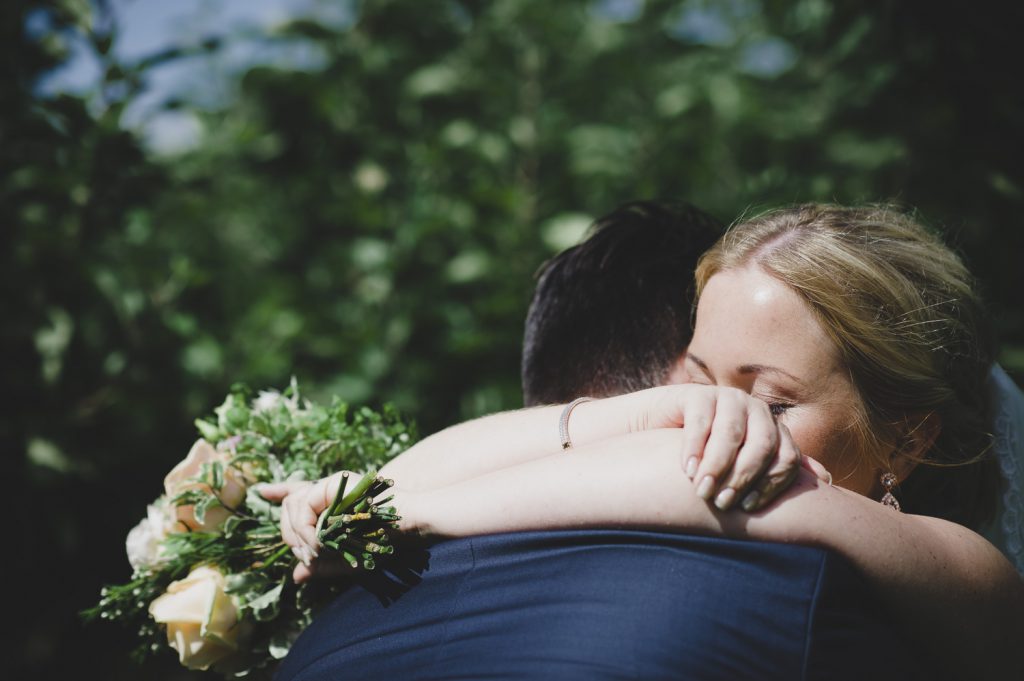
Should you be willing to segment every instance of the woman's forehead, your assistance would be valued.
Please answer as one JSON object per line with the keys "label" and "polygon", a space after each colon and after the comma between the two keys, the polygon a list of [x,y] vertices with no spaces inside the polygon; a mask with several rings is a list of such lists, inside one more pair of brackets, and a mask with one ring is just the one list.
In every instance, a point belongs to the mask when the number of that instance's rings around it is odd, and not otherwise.
{"label": "woman's forehead", "polygon": [[835,368],[838,352],[808,305],[794,290],[756,266],[718,272],[709,279],[699,302],[691,351],[709,364],[729,365],[730,370],[738,366],[753,364],[776,366],[797,375]]}

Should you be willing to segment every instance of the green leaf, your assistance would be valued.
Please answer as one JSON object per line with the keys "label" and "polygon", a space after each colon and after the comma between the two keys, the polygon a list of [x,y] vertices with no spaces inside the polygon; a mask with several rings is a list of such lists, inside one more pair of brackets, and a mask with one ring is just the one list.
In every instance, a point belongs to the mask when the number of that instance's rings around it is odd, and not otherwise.
{"label": "green leaf", "polygon": [[219,428],[214,424],[202,419],[196,419],[194,423],[198,430],[202,438],[214,444],[224,438]]}
{"label": "green leaf", "polygon": [[294,629],[275,632],[271,637],[268,646],[268,651],[272,658],[277,660],[282,659],[287,655],[298,636],[300,632],[298,629]]}
{"label": "green leaf", "polygon": [[255,618],[259,621],[268,621],[277,617],[280,610],[280,603],[281,595],[285,582],[283,579],[273,588],[258,597],[248,601],[245,607],[252,612]]}
{"label": "green leaf", "polygon": [[211,508],[222,506],[221,502],[215,495],[207,494],[202,500],[196,503],[193,509],[193,514],[197,523],[201,525],[205,522],[205,518],[208,511]]}
{"label": "green leaf", "polygon": [[263,591],[269,586],[270,580],[262,573],[255,571],[247,571],[245,572],[231,574],[225,577],[225,592],[234,595],[243,595],[247,592],[252,591]]}
{"label": "green leaf", "polygon": [[267,500],[261,496],[257,489],[251,487],[246,490],[246,505],[250,512],[257,517],[276,523],[280,521],[281,510],[279,506]]}
{"label": "green leaf", "polygon": [[221,405],[214,410],[218,420],[218,425],[221,431],[226,434],[232,434],[246,429],[249,419],[249,410],[238,396],[234,394],[230,394]]}
{"label": "green leaf", "polygon": [[225,521],[221,529],[222,533],[226,539],[230,539],[234,537],[236,531],[244,521],[244,519],[236,515],[230,515]]}
{"label": "green leaf", "polygon": [[198,489],[187,489],[177,494],[169,499],[168,503],[175,506],[192,505],[202,502],[203,500],[212,496],[209,492]]}
{"label": "green leaf", "polygon": [[210,461],[201,464],[198,479],[209,486],[213,490],[219,491],[223,487],[224,481],[224,470],[223,463],[219,461]]}

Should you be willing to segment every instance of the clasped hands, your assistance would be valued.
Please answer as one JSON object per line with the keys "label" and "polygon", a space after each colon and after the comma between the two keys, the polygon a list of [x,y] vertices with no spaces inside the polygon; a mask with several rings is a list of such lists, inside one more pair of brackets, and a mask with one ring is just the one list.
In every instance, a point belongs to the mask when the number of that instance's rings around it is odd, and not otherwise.
{"label": "clasped hands", "polygon": [[794,481],[799,470],[805,468],[825,483],[832,484],[832,476],[820,462],[801,454],[787,427],[773,416],[767,403],[739,389],[709,385],[686,384],[659,387],[611,399],[637,401],[626,405],[631,416],[629,432],[659,429],[682,428],[681,466],[696,488],[696,494],[725,512],[738,503],[746,512],[755,512],[767,506]]}
{"label": "clasped hands", "polygon": [[[829,484],[832,478],[820,463],[800,453],[787,428],[774,417],[766,403],[736,388],[688,384],[660,387],[580,404],[573,412],[569,426],[574,442],[587,442],[606,437],[655,430],[666,431],[665,445],[677,448],[681,467],[695,486],[696,494],[724,512],[738,505],[746,512],[755,512],[767,506],[794,481],[801,467]],[[282,503],[281,526],[282,538],[300,560],[292,576],[299,583],[315,575],[337,574],[346,571],[341,562],[317,560],[320,546],[315,530],[319,514],[332,503],[341,478],[340,472],[314,482],[294,482],[263,485],[259,492],[268,500]],[[516,428],[550,428],[552,443],[557,443],[557,416],[543,408],[512,413]],[[416,533],[414,494],[398,479],[392,491],[402,519],[401,530]],[[573,451],[551,450],[551,456],[573,456]],[[508,465],[496,461],[495,469]],[[432,437],[444,437],[446,431]]]}

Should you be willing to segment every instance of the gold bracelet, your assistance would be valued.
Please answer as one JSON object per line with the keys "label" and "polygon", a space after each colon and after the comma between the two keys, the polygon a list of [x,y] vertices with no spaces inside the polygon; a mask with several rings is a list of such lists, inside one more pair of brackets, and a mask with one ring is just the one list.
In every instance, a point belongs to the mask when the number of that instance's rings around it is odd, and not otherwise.
{"label": "gold bracelet", "polygon": [[593,400],[591,397],[579,397],[566,405],[561,414],[559,421],[559,433],[563,450],[571,449],[572,445],[568,430],[568,423],[571,412],[579,405]]}

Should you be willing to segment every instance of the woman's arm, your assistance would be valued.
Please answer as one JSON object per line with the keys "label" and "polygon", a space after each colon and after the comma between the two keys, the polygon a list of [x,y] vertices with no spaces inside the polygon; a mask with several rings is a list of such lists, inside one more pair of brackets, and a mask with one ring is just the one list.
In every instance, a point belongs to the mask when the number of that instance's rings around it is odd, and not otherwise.
{"label": "woman's arm", "polygon": [[936,518],[901,513],[860,495],[840,488],[826,488],[805,477],[798,479],[769,512],[750,517],[740,532],[755,539],[817,545],[844,555],[866,576],[899,626],[926,653],[939,662],[938,668],[953,670],[952,679],[1018,679],[1024,669],[1024,580],[1011,563],[983,537],[960,525]]}
{"label": "woman's arm", "polygon": [[963,678],[1013,678],[1024,666],[1024,583],[1008,561],[982,537],[960,526],[934,518],[899,513],[860,495],[826,485],[806,473],[769,510],[753,515],[722,513],[697,498],[692,483],[679,469],[676,452],[682,441],[679,431],[650,431],[598,443],[564,456],[530,462],[437,490],[410,493],[402,490],[399,480],[397,501],[406,531],[431,536],[463,536],[496,532],[573,527],[620,527],[647,528],[816,545],[836,551],[860,569],[876,589],[901,628],[942,665]]}
{"label": "woman's arm", "polygon": [[[766,505],[794,480],[801,463],[825,480],[831,477],[820,464],[800,455],[784,427],[776,423],[766,403],[734,388],[698,385],[673,385],[585,403],[573,410],[573,423],[564,423],[569,407],[555,406],[497,414],[448,428],[411,448],[379,471],[381,475],[400,480],[406,493],[423,492],[473,480],[489,473],[554,456],[566,456],[560,431],[567,426],[569,438],[582,447],[619,434],[673,428],[676,434],[678,471],[696,483],[696,495],[725,511],[737,502],[749,513]],[[313,483],[279,483],[261,486],[264,498],[283,502],[282,535],[303,564],[294,574],[297,581],[310,577],[310,566],[320,547],[314,528],[319,514],[331,503],[342,472]]]}
{"label": "woman's arm", "polygon": [[[619,437],[580,447],[560,456],[544,457],[431,490],[411,491],[400,477],[394,490],[404,532],[426,536],[451,537],[513,531],[579,527],[631,527],[817,545],[844,555],[866,575],[901,628],[942,666],[965,678],[1012,678],[1024,665],[1024,582],[997,550],[972,531],[937,519],[899,513],[862,496],[827,485],[805,471],[770,509],[753,515],[720,512],[696,496],[696,487],[680,468],[677,457],[685,435],[680,429],[661,429]],[[282,532],[287,543],[300,550],[315,540],[313,529],[318,513],[332,500],[339,476],[297,486],[283,503]],[[296,578],[309,578],[309,567],[298,566]],[[283,490],[274,490],[273,497],[284,497]]]}
{"label": "woman's arm", "polygon": [[729,514],[717,512],[695,493],[696,486],[679,466],[677,454],[685,433],[678,430],[662,429],[611,438],[577,448],[561,456],[538,459],[491,472],[444,487],[425,490],[409,490],[403,478],[395,478],[395,503],[403,517],[400,526],[404,533],[430,538],[470,536],[493,533],[576,527],[620,527],[677,530],[707,534],[723,534]]}
{"label": "woman's arm", "polygon": [[[726,508],[743,498],[754,482],[758,482],[759,502],[749,507],[754,509],[769,502],[794,477],[799,457],[792,446],[780,446],[779,430],[766,404],[736,389],[693,385],[671,385],[580,404],[572,411],[568,427],[575,448],[620,435],[647,430],[685,427],[677,453],[678,466],[694,481],[710,480],[701,491],[704,498],[712,498],[720,489],[731,488],[735,493],[721,505]],[[564,455],[558,429],[563,404],[500,413],[453,426],[428,437],[385,466],[380,475],[402,481],[405,490],[425,491],[467,480],[498,470],[554,455]]]}

